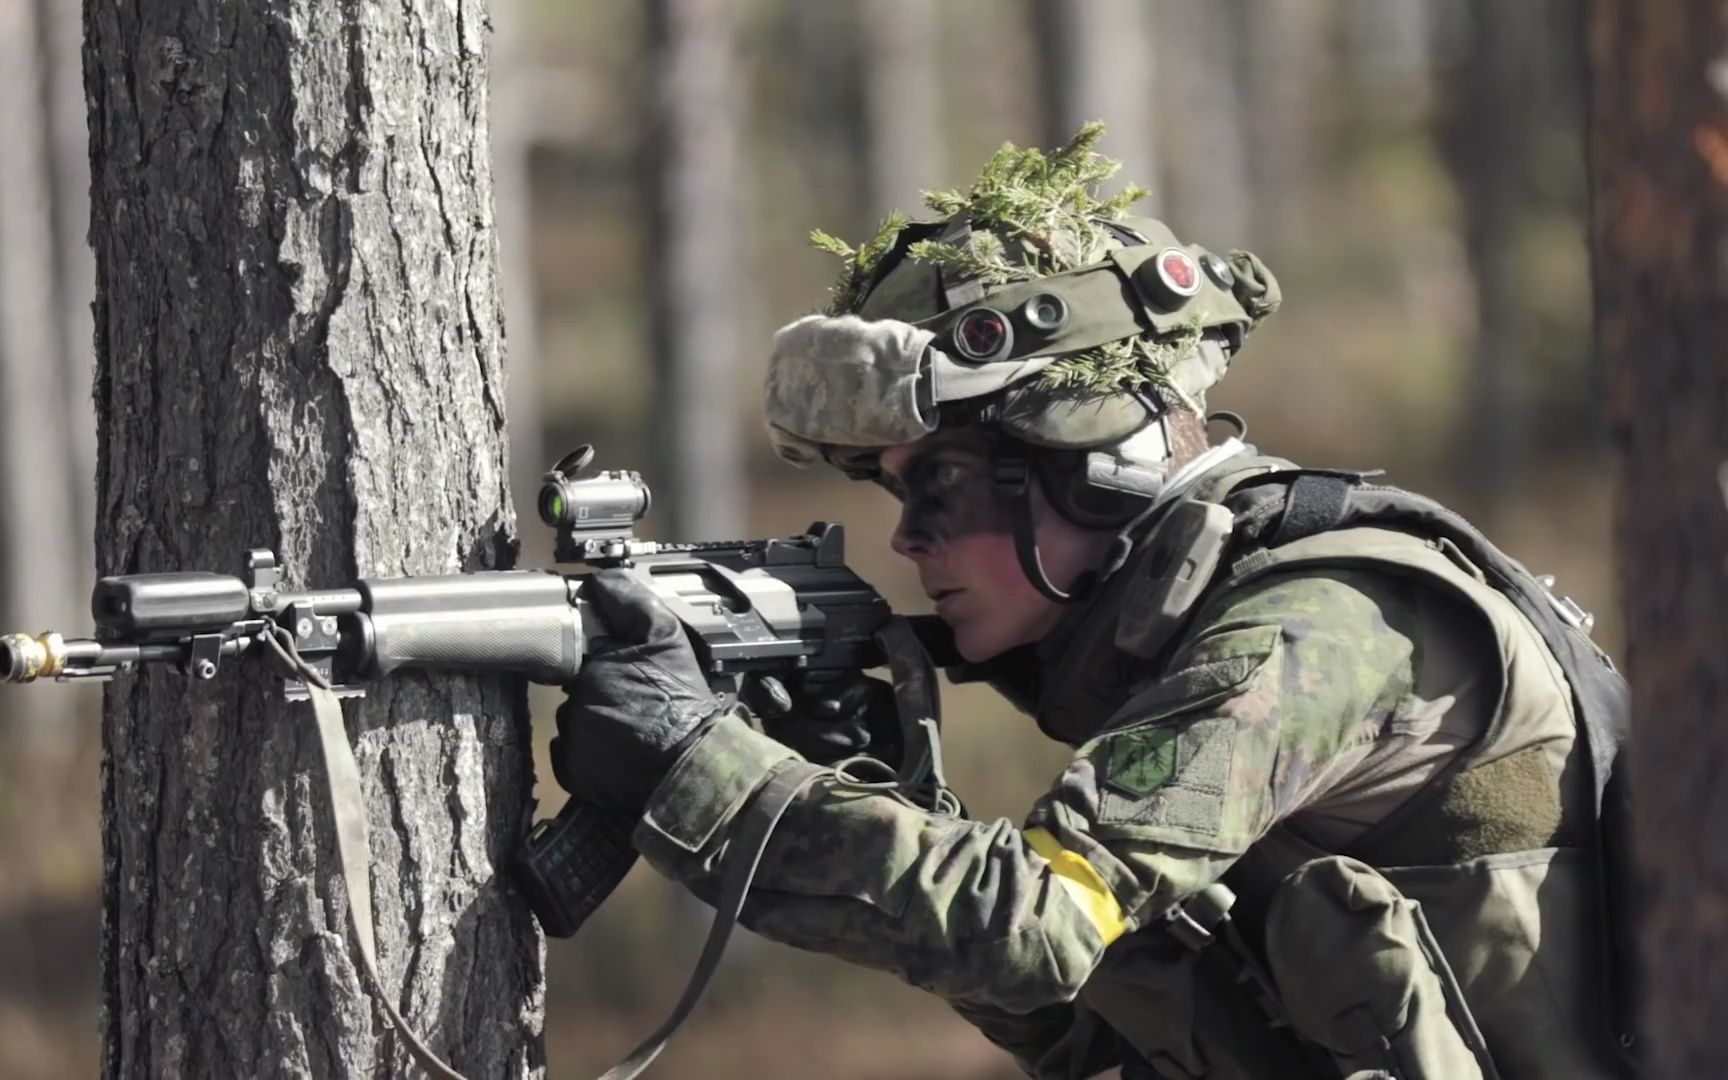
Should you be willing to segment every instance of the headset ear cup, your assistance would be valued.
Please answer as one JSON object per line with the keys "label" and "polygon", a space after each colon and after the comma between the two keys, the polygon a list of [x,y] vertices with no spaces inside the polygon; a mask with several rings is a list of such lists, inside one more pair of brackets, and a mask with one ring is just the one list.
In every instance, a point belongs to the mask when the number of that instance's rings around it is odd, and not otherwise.
{"label": "headset ear cup", "polygon": [[1046,450],[1034,454],[1039,479],[1047,498],[1060,515],[1072,523],[1088,529],[1117,529],[1127,524],[1147,505],[1144,498],[1094,486],[1088,482],[1085,469],[1086,455],[1085,451],[1059,452]]}

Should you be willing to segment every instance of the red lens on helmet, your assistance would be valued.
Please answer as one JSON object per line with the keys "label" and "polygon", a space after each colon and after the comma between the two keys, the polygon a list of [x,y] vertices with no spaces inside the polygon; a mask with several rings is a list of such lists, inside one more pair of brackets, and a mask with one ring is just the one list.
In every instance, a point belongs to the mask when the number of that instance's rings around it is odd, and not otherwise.
{"label": "red lens on helmet", "polygon": [[957,349],[964,357],[974,360],[992,359],[1005,350],[1011,333],[1004,315],[991,309],[979,308],[969,312],[960,319],[954,334]]}
{"label": "red lens on helmet", "polygon": [[1169,247],[1159,252],[1134,271],[1134,279],[1142,296],[1166,311],[1178,309],[1199,292],[1201,287],[1201,271],[1194,258],[1181,248]]}
{"label": "red lens on helmet", "polygon": [[1195,295],[1200,288],[1199,270],[1193,258],[1186,252],[1177,248],[1169,248],[1157,255],[1157,267],[1163,283],[1173,294],[1184,299]]}

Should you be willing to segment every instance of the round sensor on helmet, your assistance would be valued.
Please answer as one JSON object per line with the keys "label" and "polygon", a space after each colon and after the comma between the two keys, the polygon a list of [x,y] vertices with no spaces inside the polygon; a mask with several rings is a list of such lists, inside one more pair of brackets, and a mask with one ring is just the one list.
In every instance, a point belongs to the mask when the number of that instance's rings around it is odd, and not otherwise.
{"label": "round sensor on helmet", "polygon": [[1172,311],[1183,306],[1201,290],[1201,270],[1193,257],[1179,247],[1168,247],[1142,263],[1132,274],[1142,295],[1165,310]]}
{"label": "round sensor on helmet", "polygon": [[955,348],[963,358],[975,361],[994,360],[1006,355],[1012,346],[1012,333],[1007,320],[1000,312],[989,308],[975,308],[962,316],[956,325],[953,334]]}
{"label": "round sensor on helmet", "polygon": [[1226,262],[1220,257],[1210,252],[1204,252],[1200,258],[1200,263],[1207,276],[1218,286],[1225,289],[1231,289],[1234,284],[1234,274]]}
{"label": "round sensor on helmet", "polygon": [[1026,301],[1022,309],[1023,316],[1028,325],[1036,329],[1047,332],[1057,330],[1066,323],[1069,313],[1068,305],[1062,297],[1053,293],[1038,293]]}

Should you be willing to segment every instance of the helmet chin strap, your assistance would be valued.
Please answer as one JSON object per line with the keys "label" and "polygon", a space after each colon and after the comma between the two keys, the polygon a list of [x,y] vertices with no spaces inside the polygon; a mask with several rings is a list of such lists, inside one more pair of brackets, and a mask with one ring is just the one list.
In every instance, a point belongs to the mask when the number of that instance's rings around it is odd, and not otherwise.
{"label": "helmet chin strap", "polygon": [[992,456],[992,483],[997,494],[1010,500],[1011,527],[1018,562],[1027,580],[1045,597],[1064,606],[1087,598],[1101,581],[1115,573],[1133,551],[1135,533],[1147,519],[1191,488],[1197,480],[1220,462],[1247,449],[1238,437],[1231,437],[1188,462],[1167,479],[1160,493],[1117,534],[1101,569],[1085,570],[1067,591],[1052,583],[1043,565],[1034,528],[1030,464],[1023,455],[998,448]]}
{"label": "helmet chin strap", "polygon": [[1067,591],[1056,586],[1050,579],[1043,565],[1035,533],[1032,506],[1031,468],[1023,455],[998,450],[992,457],[992,482],[997,494],[1011,500],[1011,525],[1016,554],[1022,572],[1039,593],[1058,604],[1076,603],[1090,594],[1098,579],[1096,571],[1083,572]]}

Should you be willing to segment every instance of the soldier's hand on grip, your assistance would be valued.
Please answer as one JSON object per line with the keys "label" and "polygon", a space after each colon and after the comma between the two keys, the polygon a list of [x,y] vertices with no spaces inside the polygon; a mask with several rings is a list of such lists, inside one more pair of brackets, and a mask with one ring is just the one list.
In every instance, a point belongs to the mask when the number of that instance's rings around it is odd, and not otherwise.
{"label": "soldier's hand on grip", "polygon": [[757,716],[765,733],[818,765],[830,765],[856,755],[869,755],[897,769],[902,756],[903,742],[892,684],[856,671],[787,676],[747,675],[740,689],[739,699]]}
{"label": "soldier's hand on grip", "polygon": [[613,809],[639,815],[658,783],[696,728],[725,705],[710,689],[680,622],[640,580],[623,570],[605,570],[591,577],[582,591],[613,635],[606,648],[588,655],[556,716],[558,733],[551,746],[553,768],[559,784],[574,796]]}

